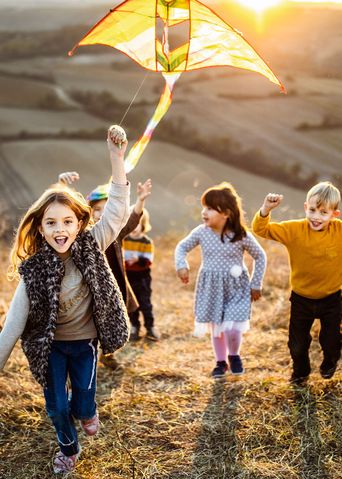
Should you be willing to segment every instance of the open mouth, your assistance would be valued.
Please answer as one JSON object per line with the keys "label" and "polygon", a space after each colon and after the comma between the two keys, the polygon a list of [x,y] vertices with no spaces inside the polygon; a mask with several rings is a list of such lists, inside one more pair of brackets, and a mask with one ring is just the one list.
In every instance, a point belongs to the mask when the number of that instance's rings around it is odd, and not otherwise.
{"label": "open mouth", "polygon": [[67,241],[67,237],[63,237],[65,236],[61,237],[56,237],[55,240],[58,245],[63,246]]}
{"label": "open mouth", "polygon": [[311,222],[312,226],[316,228],[321,226],[321,223],[320,222],[312,221]]}

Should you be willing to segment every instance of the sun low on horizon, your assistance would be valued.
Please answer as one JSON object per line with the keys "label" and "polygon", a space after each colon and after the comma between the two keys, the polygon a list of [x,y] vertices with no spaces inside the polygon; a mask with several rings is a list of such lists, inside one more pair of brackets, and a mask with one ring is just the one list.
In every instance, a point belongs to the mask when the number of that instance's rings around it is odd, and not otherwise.
{"label": "sun low on horizon", "polygon": [[236,2],[244,6],[254,10],[257,12],[263,12],[263,11],[268,9],[269,8],[274,7],[283,3],[283,0],[236,0]]}

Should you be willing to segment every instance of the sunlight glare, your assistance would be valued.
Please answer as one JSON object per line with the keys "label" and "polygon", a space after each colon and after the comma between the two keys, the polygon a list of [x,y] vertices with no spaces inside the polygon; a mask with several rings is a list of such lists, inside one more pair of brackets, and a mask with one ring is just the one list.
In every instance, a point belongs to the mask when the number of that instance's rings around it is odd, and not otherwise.
{"label": "sunlight glare", "polygon": [[237,0],[237,2],[259,13],[264,11],[281,3],[282,3],[282,0]]}

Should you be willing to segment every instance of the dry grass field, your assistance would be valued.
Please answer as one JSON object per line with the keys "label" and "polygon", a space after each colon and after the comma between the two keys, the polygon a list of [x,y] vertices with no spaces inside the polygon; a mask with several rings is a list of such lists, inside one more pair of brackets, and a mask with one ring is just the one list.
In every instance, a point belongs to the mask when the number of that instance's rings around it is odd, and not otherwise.
{"label": "dry grass field", "polygon": [[[264,288],[264,296],[254,307],[251,329],[245,336],[242,353],[247,373],[238,379],[228,375],[225,382],[214,382],[210,377],[214,362],[209,339],[192,338],[192,314],[194,281],[199,259],[198,251],[191,254],[192,283],[185,287],[176,279],[173,267],[173,250],[178,237],[170,236],[156,242],[157,253],[153,275],[153,298],[157,325],[162,335],[160,342],[151,344],[143,339],[135,344],[129,344],[118,353],[122,368],[114,373],[99,365],[98,372],[98,405],[102,426],[99,436],[90,440],[80,433],[83,452],[75,472],[70,476],[76,479],[301,479],[339,479],[342,474],[342,433],[341,374],[340,369],[331,380],[325,381],[319,377],[320,352],[317,340],[318,324],[314,329],[314,339],[311,350],[313,372],[307,387],[299,388],[289,386],[290,364],[287,347],[288,295],[288,269],[286,255],[282,247],[270,243],[266,244],[269,262]],[[51,460],[56,449],[55,435],[44,411],[44,403],[39,386],[33,381],[21,350],[17,345],[0,377],[0,477],[15,479],[47,479],[54,476],[51,472]],[[2,247],[0,286],[1,290],[2,319],[14,286],[5,281],[5,253]]]}

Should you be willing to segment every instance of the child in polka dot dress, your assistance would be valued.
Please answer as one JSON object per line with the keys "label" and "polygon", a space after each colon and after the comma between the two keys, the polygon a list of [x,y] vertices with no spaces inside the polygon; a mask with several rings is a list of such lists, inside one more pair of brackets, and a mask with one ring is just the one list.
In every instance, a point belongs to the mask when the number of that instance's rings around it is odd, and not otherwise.
{"label": "child in polka dot dress", "polygon": [[[201,198],[203,224],[193,229],[189,235],[177,244],[175,254],[176,268],[178,276],[185,285],[189,282],[189,266],[186,260],[187,253],[197,246],[201,245],[202,255],[202,263],[197,277],[195,304],[195,336],[203,336],[207,331],[211,332],[213,347],[217,363],[212,373],[213,378],[223,378],[228,370],[228,363],[232,374],[239,375],[243,374],[244,370],[240,355],[240,350],[242,339],[242,334],[249,329],[249,321],[251,309],[251,302],[258,300],[261,296],[262,281],[266,265],[266,256],[264,251],[256,240],[244,225],[240,198],[233,187],[228,183],[224,182],[205,191]],[[254,260],[254,266],[251,279],[245,265],[243,257],[246,250]]]}

